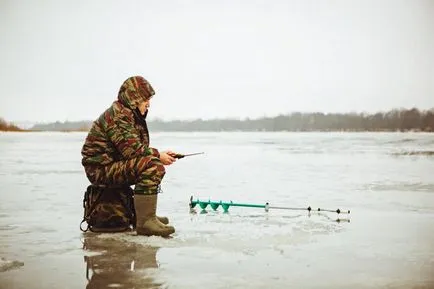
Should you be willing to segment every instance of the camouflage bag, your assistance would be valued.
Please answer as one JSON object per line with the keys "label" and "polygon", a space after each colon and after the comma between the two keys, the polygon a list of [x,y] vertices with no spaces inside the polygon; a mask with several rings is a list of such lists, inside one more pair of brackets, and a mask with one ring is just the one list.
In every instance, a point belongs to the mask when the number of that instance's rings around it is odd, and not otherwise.
{"label": "camouflage bag", "polygon": [[[84,194],[83,202],[84,214],[83,219],[80,224],[80,229],[84,232],[89,230],[93,232],[118,232],[132,229],[135,225],[135,214],[133,196],[133,190],[128,186],[112,188],[89,185]],[[87,223],[87,227],[83,228],[85,222]]]}

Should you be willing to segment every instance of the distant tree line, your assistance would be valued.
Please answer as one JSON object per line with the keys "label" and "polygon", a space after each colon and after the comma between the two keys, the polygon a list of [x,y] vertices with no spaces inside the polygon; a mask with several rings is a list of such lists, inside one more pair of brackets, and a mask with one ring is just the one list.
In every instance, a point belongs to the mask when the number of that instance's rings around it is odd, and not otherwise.
{"label": "distant tree line", "polygon": [[150,129],[156,131],[410,131],[408,130],[434,132],[434,109],[426,111],[419,111],[416,107],[408,110],[404,109],[385,112],[379,112],[374,114],[358,113],[331,113],[327,114],[319,112],[315,113],[303,113],[297,112],[286,115],[280,115],[276,117],[265,117],[257,119],[247,119],[243,120],[229,119],[225,119],[182,121],[167,121],[155,120],[149,123]]}
{"label": "distant tree line", "polygon": [[64,132],[73,131],[88,131],[93,123],[90,121],[67,121],[63,122],[57,121],[53,123],[43,124],[37,124],[33,126],[30,130],[35,131],[66,131]]}
{"label": "distant tree line", "polygon": [[[266,117],[254,119],[246,119],[242,120],[234,119],[218,119],[206,120],[198,119],[189,121],[183,120],[168,121],[158,120],[149,120],[148,125],[151,131],[419,131],[434,132],[434,109],[421,111],[416,108],[410,109],[396,109],[386,112],[380,112],[372,114],[364,113],[304,113],[296,112],[286,115],[281,115],[274,117]],[[35,131],[88,131],[92,125],[92,121],[63,122],[59,122],[44,124],[38,124],[29,129]],[[1,119],[0,126],[0,130],[21,130],[17,127],[8,123]]]}
{"label": "distant tree line", "polygon": [[5,120],[2,118],[0,118],[0,131],[22,131],[22,129],[13,124],[9,123]]}

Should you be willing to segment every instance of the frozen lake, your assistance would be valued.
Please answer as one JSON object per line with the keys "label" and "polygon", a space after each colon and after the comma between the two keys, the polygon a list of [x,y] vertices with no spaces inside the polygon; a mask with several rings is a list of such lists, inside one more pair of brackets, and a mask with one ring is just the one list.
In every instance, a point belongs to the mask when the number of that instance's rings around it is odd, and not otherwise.
{"label": "frozen lake", "polygon": [[[169,216],[177,231],[171,239],[137,236],[133,233],[105,234],[82,233],[78,228],[83,214],[82,199],[88,183],[80,163],[80,152],[86,133],[0,133],[0,288],[252,288],[434,288],[434,134],[410,133],[151,133],[151,145],[161,150],[170,149],[182,153],[205,151],[204,155],[181,159],[167,169],[159,201],[158,214]],[[308,213],[304,211],[271,210],[267,213],[263,209],[231,207],[227,215],[220,210],[190,214],[188,206],[190,195],[195,198],[261,204],[268,202],[275,206],[305,207],[352,210],[350,215],[340,215],[342,222],[336,222],[337,213]]]}

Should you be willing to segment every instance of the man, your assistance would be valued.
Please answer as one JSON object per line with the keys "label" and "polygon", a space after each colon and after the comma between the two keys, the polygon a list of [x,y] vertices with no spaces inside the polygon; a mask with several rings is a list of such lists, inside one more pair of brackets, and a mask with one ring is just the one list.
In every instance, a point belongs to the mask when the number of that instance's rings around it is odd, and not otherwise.
{"label": "man", "polygon": [[97,185],[135,185],[134,192],[134,204],[136,215],[136,226],[137,234],[150,236],[154,235],[166,237],[175,232],[174,226],[167,226],[168,218],[156,216],[157,199],[159,191],[159,186],[165,174],[165,166],[170,165],[176,161],[174,152],[169,151],[161,152],[149,146],[149,134],[146,122],[146,118],[152,97],[155,93],[149,82],[140,76],[133,76],[124,81],[118,93],[118,98],[93,124],[88,134],[82,149],[82,162],[87,176],[91,183]]}

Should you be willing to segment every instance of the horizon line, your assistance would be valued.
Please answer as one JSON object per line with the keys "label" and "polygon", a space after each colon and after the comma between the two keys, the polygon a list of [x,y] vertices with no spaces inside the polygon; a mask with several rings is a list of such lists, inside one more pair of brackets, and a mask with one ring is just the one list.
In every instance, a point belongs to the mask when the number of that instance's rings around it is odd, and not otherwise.
{"label": "horizon line", "polygon": [[[280,113],[272,115],[252,116],[218,116],[210,117],[174,118],[153,117],[146,120],[151,122],[154,121],[170,122],[179,121],[195,121],[199,120],[203,121],[224,120],[234,120],[238,121],[253,120],[257,120],[267,118],[273,118],[281,116],[287,116],[298,113],[303,114],[314,114],[318,113],[326,115],[331,114],[352,114],[363,115],[361,114],[373,115],[379,113],[386,113],[394,111],[410,110],[415,109],[422,113],[432,111],[430,112],[434,112],[434,107],[428,108],[419,108],[415,106],[409,108],[402,107],[389,109],[390,110],[362,111],[351,110],[346,112],[338,111],[293,111],[285,113]],[[93,122],[97,117],[93,119],[89,118],[87,119],[82,119],[46,120],[42,121],[22,120],[12,120],[6,119],[1,116],[0,115],[0,119],[2,119],[9,123],[15,124],[20,123],[43,124],[54,123],[58,122],[62,123],[69,122]]]}

